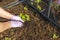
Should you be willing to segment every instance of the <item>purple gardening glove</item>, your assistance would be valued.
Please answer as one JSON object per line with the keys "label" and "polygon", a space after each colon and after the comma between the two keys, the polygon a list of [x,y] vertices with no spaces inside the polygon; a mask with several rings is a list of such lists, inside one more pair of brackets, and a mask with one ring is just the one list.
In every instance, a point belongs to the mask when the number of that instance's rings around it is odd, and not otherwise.
{"label": "purple gardening glove", "polygon": [[11,28],[18,27],[22,27],[23,25],[24,24],[18,21],[10,21],[11,25]]}
{"label": "purple gardening glove", "polygon": [[10,19],[13,20],[20,20],[21,22],[25,22],[18,16],[14,16]]}

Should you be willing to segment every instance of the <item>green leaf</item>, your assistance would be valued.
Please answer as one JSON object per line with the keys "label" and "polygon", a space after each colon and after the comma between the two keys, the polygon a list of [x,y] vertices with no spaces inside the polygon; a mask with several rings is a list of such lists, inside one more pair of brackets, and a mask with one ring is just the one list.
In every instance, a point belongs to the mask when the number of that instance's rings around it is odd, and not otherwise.
{"label": "green leaf", "polygon": [[57,38],[59,37],[55,34],[53,34],[53,37],[54,39]]}
{"label": "green leaf", "polygon": [[25,14],[27,22],[28,21],[30,21],[30,16],[26,14]]}
{"label": "green leaf", "polygon": [[26,21],[24,20],[26,19],[24,15],[22,16],[22,20]]}
{"label": "green leaf", "polygon": [[25,5],[24,10],[28,10],[28,9]]}
{"label": "green leaf", "polygon": [[19,16],[22,17],[23,13],[20,13]]}
{"label": "green leaf", "polygon": [[11,40],[11,38],[7,37],[6,36],[4,40]]}
{"label": "green leaf", "polygon": [[30,21],[30,16],[26,14],[20,13],[19,16],[20,16],[22,20],[26,21]]}
{"label": "green leaf", "polygon": [[32,5],[35,3],[31,2]]}
{"label": "green leaf", "polygon": [[37,7],[40,11],[42,9],[41,6],[37,5]]}
{"label": "green leaf", "polygon": [[40,0],[36,0],[37,3],[40,3],[42,1]]}
{"label": "green leaf", "polygon": [[19,15],[23,21],[24,19],[25,21],[25,17],[23,13],[20,13]]}

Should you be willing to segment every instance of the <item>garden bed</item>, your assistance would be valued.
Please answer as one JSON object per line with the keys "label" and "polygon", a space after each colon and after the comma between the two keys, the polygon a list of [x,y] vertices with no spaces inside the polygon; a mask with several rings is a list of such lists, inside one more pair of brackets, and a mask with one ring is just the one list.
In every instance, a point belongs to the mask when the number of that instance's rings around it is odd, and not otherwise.
{"label": "garden bed", "polygon": [[[42,20],[44,19],[40,17],[39,19],[38,16],[38,15],[33,13],[33,11],[29,10],[26,11],[22,8],[24,8],[24,6],[21,2],[21,4],[8,9],[6,9],[7,11],[15,15],[18,15],[20,12],[24,14],[28,14],[31,18],[31,20],[24,23],[24,26],[21,28],[14,28],[8,29],[0,34],[0,40],[10,39],[11,40],[60,40],[60,33],[56,27],[54,28],[52,27],[54,26],[45,20]],[[16,0],[2,0],[4,1],[0,2],[0,6],[2,7],[7,4],[12,2]],[[54,33],[55,34],[58,35],[58,38],[53,38]],[[0,18],[0,20],[5,20],[7,19]]]}

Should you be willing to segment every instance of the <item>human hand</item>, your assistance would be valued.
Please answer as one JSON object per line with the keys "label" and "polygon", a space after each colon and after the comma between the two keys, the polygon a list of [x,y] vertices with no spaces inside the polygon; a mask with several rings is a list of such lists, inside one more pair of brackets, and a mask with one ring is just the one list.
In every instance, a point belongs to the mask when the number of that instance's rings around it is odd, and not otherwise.
{"label": "human hand", "polygon": [[11,28],[18,27],[22,27],[23,25],[24,24],[18,21],[9,21],[11,24]]}
{"label": "human hand", "polygon": [[21,22],[25,22],[18,16],[14,16],[10,19],[13,20],[20,20]]}

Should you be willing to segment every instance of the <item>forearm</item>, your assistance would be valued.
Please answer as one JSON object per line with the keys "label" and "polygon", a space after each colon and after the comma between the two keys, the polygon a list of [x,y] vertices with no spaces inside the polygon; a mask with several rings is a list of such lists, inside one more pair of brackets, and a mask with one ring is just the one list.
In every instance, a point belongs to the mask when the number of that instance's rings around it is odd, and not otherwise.
{"label": "forearm", "polygon": [[22,25],[24,24],[18,21],[9,21],[7,22],[0,22],[0,33],[10,28],[20,27],[24,26]]}
{"label": "forearm", "polygon": [[25,22],[18,16],[12,15],[12,14],[6,11],[0,7],[0,17],[2,17],[8,19],[15,20],[19,20],[23,22]]}
{"label": "forearm", "polygon": [[11,25],[10,22],[6,22],[2,23],[0,21],[0,33],[12,27],[9,26]]}
{"label": "forearm", "polygon": [[11,19],[13,15],[6,11],[0,7],[0,17],[7,18],[7,19]]}

